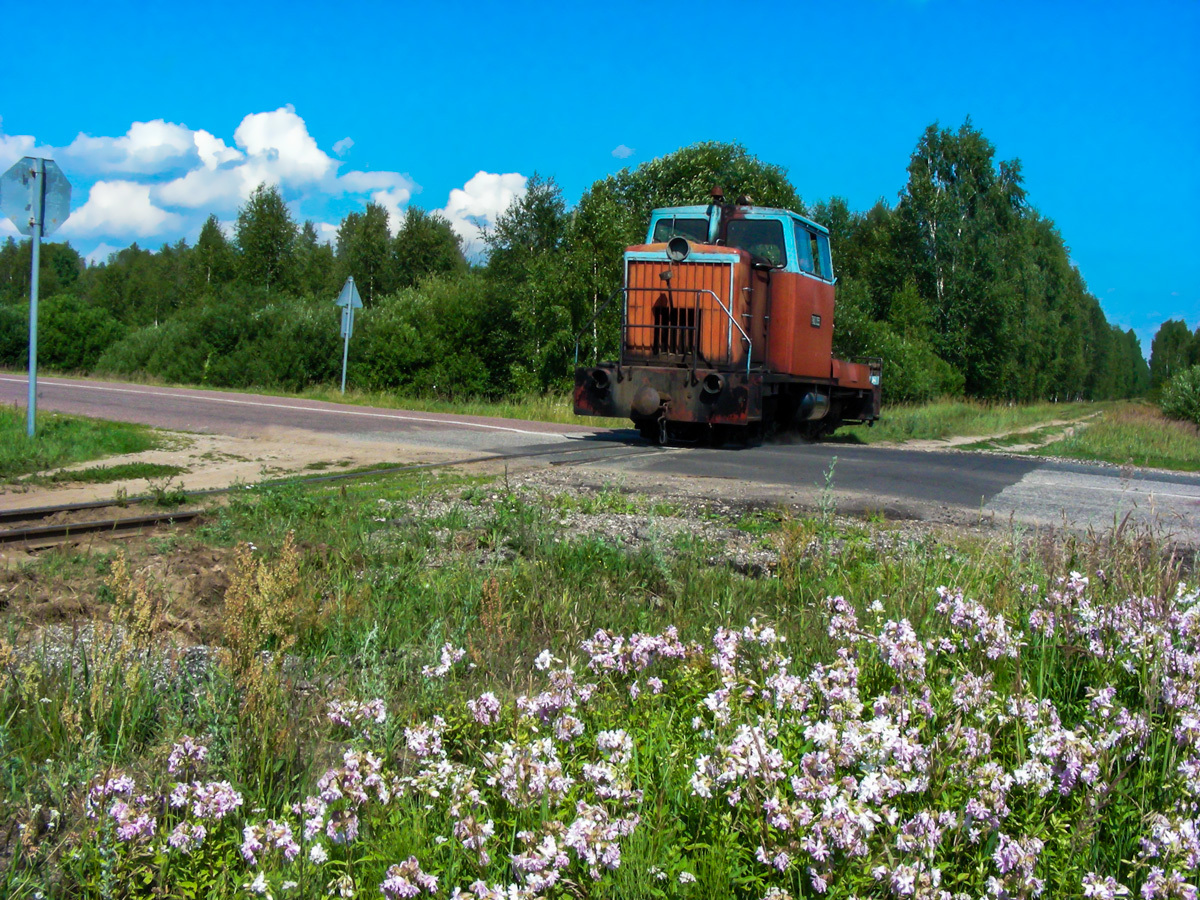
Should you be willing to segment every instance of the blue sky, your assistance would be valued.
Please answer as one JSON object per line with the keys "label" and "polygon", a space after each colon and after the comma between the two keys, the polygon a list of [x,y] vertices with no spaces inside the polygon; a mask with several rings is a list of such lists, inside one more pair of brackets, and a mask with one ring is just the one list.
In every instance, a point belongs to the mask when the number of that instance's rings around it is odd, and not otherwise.
{"label": "blue sky", "polygon": [[849,0],[827,3],[557,3],[160,4],[154,9],[122,2],[56,4],[37,81],[25,79],[11,63],[0,100],[0,166],[32,152],[55,156],[74,184],[73,216],[60,233],[86,254],[100,255],[136,240],[145,247],[194,236],[210,211],[228,222],[257,179],[279,182],[298,216],[322,223],[327,235],[345,213],[377,198],[399,218],[409,202],[445,212],[469,241],[517,195],[532,172],[554,176],[571,203],[597,178],[700,140],[738,141],[764,160],[785,166],[805,202],[843,195],[854,209],[897,198],[910,154],[928,123],[957,128],[967,116],[996,145],[998,159],[1021,158],[1030,202],[1057,223],[1077,265],[1113,323],[1136,329],[1148,354],[1150,337],[1164,318],[1200,320],[1200,2],[1002,2],[958,0]]}

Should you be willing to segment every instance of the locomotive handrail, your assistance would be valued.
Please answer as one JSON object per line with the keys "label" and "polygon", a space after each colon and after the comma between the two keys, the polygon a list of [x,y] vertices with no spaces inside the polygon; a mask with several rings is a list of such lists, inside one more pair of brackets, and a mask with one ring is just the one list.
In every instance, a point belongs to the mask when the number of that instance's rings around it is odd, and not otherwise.
{"label": "locomotive handrail", "polygon": [[878,356],[851,356],[848,361],[854,363],[861,363],[867,365],[871,374],[878,376],[882,381],[883,358]]}
{"label": "locomotive handrail", "polygon": [[[699,325],[657,325],[653,324],[629,325],[627,319],[628,291],[661,292],[661,287],[652,287],[618,288],[577,335],[575,346],[575,365],[578,366],[581,339],[613,302],[618,294],[625,295],[625,303],[622,310],[620,364],[625,362],[625,335],[631,329],[657,329],[687,331],[694,333],[691,344],[692,370],[694,374],[699,353]],[[693,321],[699,323],[699,298],[705,294],[709,295],[725,314],[729,325],[727,332],[727,347],[732,358],[732,332],[735,327],[746,345],[746,371],[749,376],[753,354],[752,341],[741,325],[736,322],[733,314],[716,293],[709,289],[675,288],[672,293],[694,293]],[[593,346],[593,353],[598,350]]]}
{"label": "locomotive handrail", "polygon": [[[746,372],[749,377],[753,353],[752,348],[752,340],[735,320],[731,311],[714,292],[704,288],[703,293],[709,293],[725,313],[731,326],[728,333],[727,344],[732,356],[732,330],[735,326],[746,343]],[[697,309],[699,298],[697,296]]]}

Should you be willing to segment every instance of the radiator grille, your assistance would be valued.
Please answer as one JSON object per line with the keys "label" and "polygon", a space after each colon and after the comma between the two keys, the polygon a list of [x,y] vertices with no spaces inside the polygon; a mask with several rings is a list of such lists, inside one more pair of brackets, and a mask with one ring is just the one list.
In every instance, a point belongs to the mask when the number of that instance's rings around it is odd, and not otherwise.
{"label": "radiator grille", "polygon": [[[732,264],[684,261],[669,267],[667,261],[628,260],[627,271],[625,357],[631,361],[713,366],[735,364],[745,359],[745,346],[739,332],[734,328],[731,349],[729,316],[706,291],[714,295],[737,316],[742,311],[734,307],[740,298],[735,285],[735,305],[730,304]],[[661,277],[667,270],[672,275],[668,282]]]}

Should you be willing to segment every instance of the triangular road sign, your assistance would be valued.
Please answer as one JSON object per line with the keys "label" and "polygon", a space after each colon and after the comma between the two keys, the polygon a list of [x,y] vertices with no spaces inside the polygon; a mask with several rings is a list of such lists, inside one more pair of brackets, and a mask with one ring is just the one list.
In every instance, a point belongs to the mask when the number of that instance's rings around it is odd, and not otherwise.
{"label": "triangular road sign", "polygon": [[355,285],[352,275],[346,281],[335,303],[340,306],[357,309],[364,307],[358,291]]}

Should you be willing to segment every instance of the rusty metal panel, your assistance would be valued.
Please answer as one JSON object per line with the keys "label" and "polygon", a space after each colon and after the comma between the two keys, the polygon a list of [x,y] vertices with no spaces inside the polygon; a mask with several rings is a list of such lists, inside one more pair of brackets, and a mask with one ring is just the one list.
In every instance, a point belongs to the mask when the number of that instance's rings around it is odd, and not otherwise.
{"label": "rusty metal panel", "polygon": [[773,372],[801,377],[823,378],[838,377],[831,371],[834,310],[834,287],[807,275],[784,272],[773,275],[767,359],[768,368]]}
{"label": "rusty metal panel", "polygon": [[[719,392],[710,394],[701,389],[704,377],[716,371],[701,369],[694,374],[690,369],[675,367],[637,366],[624,369],[620,377],[611,365],[587,369],[582,367],[575,372],[574,409],[576,414],[628,418],[638,421],[655,418],[660,414],[672,422],[742,425],[762,419],[762,377],[760,373],[728,372],[723,374],[724,381]],[[638,411],[638,396],[648,389],[661,405],[658,409]],[[607,376],[602,387],[593,379],[596,370],[603,370]]]}

